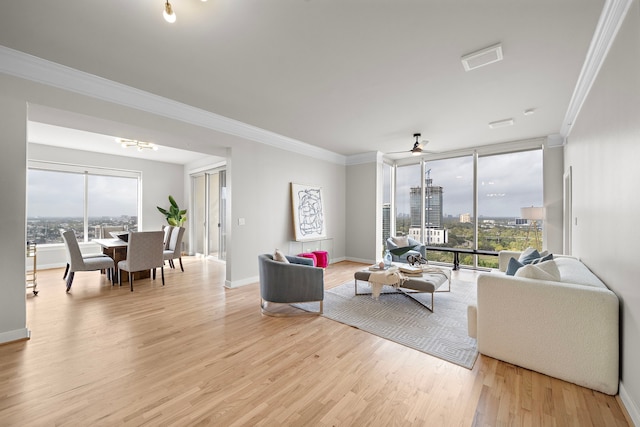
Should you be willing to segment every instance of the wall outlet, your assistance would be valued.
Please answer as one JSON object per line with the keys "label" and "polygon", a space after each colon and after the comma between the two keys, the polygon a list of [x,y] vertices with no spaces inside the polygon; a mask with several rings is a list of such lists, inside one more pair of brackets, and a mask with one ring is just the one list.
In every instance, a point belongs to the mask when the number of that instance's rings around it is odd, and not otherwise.
{"label": "wall outlet", "polygon": [[244,226],[245,224],[245,218],[238,218],[238,225],[240,226]]}

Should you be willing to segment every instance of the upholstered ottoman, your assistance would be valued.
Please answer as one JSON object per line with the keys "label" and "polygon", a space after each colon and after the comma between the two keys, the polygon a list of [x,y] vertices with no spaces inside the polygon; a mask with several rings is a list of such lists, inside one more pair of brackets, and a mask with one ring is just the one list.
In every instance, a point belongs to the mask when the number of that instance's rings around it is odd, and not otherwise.
{"label": "upholstered ottoman", "polygon": [[313,265],[314,267],[317,266],[317,257],[314,253],[308,252],[310,253],[301,253],[296,256],[312,259],[313,261]]}
{"label": "upholstered ottoman", "polygon": [[316,256],[317,260],[317,267],[326,268],[328,265],[328,253],[327,251],[323,251],[317,250],[319,251],[313,251],[312,253]]}
{"label": "upholstered ottoman", "polygon": [[[422,277],[403,276],[399,286],[395,287],[396,292],[385,292],[388,293],[400,293],[412,299],[431,311],[434,309],[434,303],[433,292],[449,292],[451,287],[451,270],[444,268],[440,268],[430,267],[428,270],[424,271]],[[362,270],[354,273],[355,285],[355,295],[369,295],[372,293],[358,293],[358,280],[365,281],[369,281],[372,271],[368,270]],[[410,294],[415,293],[431,293],[431,305],[429,306],[416,299]],[[447,289],[441,291],[440,288],[444,283],[448,283]]]}

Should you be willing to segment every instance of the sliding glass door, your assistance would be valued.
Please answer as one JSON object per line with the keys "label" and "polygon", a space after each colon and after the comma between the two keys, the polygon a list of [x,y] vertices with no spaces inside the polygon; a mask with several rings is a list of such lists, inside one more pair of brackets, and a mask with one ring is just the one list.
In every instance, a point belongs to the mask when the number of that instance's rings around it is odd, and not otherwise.
{"label": "sliding glass door", "polygon": [[194,234],[193,239],[193,249],[196,254],[212,257],[221,260],[226,260],[226,236],[224,231],[226,223],[226,170],[211,170],[192,176],[193,209],[192,224]]}

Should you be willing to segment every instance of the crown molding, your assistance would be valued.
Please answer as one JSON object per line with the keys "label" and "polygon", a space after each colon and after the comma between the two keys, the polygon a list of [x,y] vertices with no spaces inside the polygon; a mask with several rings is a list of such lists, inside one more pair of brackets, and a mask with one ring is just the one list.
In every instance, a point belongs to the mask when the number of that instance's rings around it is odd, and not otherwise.
{"label": "crown molding", "polygon": [[257,127],[204,110],[97,76],[12,49],[0,45],[0,72],[13,76],[131,108],[231,135],[333,163],[346,165],[346,157],[342,155]]}
{"label": "crown molding", "polygon": [[573,125],[600,70],[612,45],[633,0],[606,0],[595,31],[584,63],[577,82],[564,119],[561,126],[560,135],[565,141],[572,129]]}
{"label": "crown molding", "polygon": [[361,164],[372,163],[381,163],[383,159],[383,154],[377,151],[369,152],[352,155],[346,158],[346,165],[348,166]]}

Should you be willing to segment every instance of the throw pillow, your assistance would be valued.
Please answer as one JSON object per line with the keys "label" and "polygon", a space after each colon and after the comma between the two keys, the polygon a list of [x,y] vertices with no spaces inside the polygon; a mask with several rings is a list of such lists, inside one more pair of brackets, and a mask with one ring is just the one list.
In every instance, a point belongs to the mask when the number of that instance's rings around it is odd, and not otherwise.
{"label": "throw pillow", "polygon": [[276,262],[277,261],[285,263],[289,263],[289,261],[283,253],[278,249],[276,249],[273,258]]}
{"label": "throw pillow", "polygon": [[524,251],[523,251],[518,260],[520,262],[523,264],[530,264],[533,260],[541,257],[541,256],[538,251],[534,248],[529,247]]}
{"label": "throw pillow", "polygon": [[532,264],[538,264],[549,260],[553,260],[553,254],[549,253],[550,254],[543,255],[539,258],[535,259],[530,263]]}
{"label": "throw pillow", "polygon": [[398,246],[399,247],[405,247],[409,246],[408,240],[408,236],[395,236],[397,237],[392,237],[392,242]]}
{"label": "throw pillow", "polygon": [[506,275],[514,276],[517,271],[522,267],[525,265],[511,256],[506,271]]}
{"label": "throw pillow", "polygon": [[539,280],[556,281],[560,281],[560,274],[555,261],[551,260],[535,265],[530,264],[524,266],[517,271],[514,276],[517,277],[522,277],[534,279]]}

